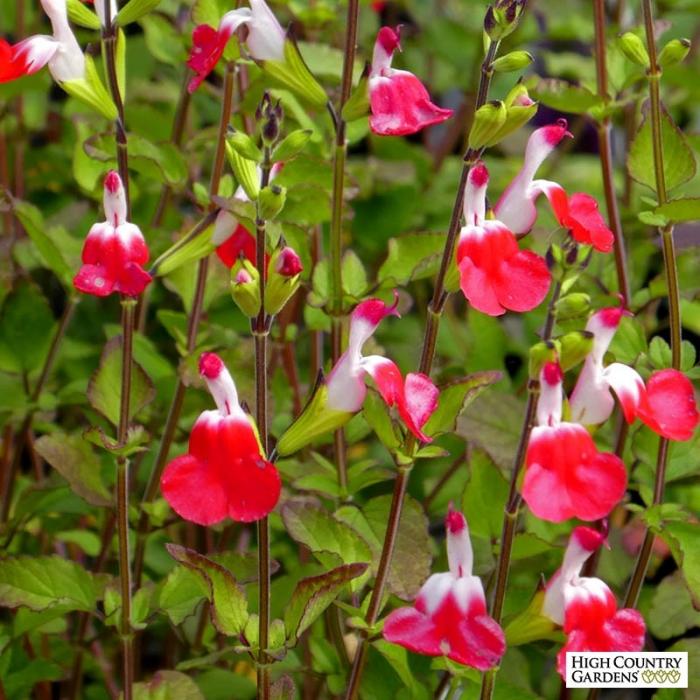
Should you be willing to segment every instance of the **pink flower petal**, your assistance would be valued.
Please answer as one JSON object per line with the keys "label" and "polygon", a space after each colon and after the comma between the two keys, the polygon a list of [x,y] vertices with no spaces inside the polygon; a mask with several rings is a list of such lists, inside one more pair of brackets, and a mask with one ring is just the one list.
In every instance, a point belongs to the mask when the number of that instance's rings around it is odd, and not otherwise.
{"label": "pink flower petal", "polygon": [[403,607],[395,610],[389,614],[384,623],[382,634],[387,641],[404,647],[413,652],[430,656],[441,656],[443,652],[441,645],[442,638],[439,634],[435,625],[428,616],[411,607]]}
{"label": "pink flower petal", "polygon": [[673,369],[665,369],[653,373],[648,380],[646,386],[646,400],[641,403],[638,413],[640,419],[661,436],[672,440],[685,441],[691,439],[697,426],[699,418],[693,387],[689,379],[682,373]]}

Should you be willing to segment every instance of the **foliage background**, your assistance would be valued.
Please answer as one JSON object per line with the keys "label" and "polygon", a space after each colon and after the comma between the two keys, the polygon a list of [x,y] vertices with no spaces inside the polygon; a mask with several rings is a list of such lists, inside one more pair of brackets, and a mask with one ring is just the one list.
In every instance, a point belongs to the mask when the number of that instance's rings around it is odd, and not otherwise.
{"label": "foliage background", "polygon": [[[109,506],[114,483],[113,458],[80,437],[88,426],[110,427],[87,398],[105,341],[119,333],[118,300],[80,299],[50,376],[39,396],[32,395],[61,315],[74,297],[70,284],[87,230],[99,217],[102,174],[115,164],[109,125],[55,87],[44,72],[0,88],[0,191],[12,192],[16,201],[0,200],[0,417],[5,471],[13,457],[8,444],[31,414],[32,426],[2,538],[8,554],[25,557],[18,572],[0,572],[0,602],[5,605],[0,624],[0,674],[6,698],[46,697],[69,680],[75,663],[81,609],[90,611],[80,697],[98,700],[113,695],[117,640],[109,596],[116,568]],[[380,12],[361,4],[357,75],[369,57],[378,25],[403,23],[401,65],[417,73],[457,116],[446,124],[408,139],[372,137],[365,119],[350,123],[344,271],[346,302],[400,286],[402,321],[384,323],[374,339],[407,372],[417,367],[424,321],[461,166],[461,150],[472,109],[482,51],[482,1],[388,2]],[[537,340],[546,305],[529,314],[494,319],[468,310],[460,296],[451,297],[438,339],[437,383],[478,371],[500,370],[502,379],[466,409],[453,433],[438,442],[450,455],[420,461],[411,478],[409,504],[394,564],[392,593],[412,596],[431,570],[445,569],[441,522],[449,501],[465,507],[476,551],[476,571],[488,583],[493,567],[511,465],[523,413],[528,348]],[[219,115],[220,75],[193,95],[182,148],[169,142],[195,12],[200,21],[230,7],[220,0],[164,1],[127,29],[127,108],[134,221],[143,228],[154,258],[196,222],[207,199],[206,187]],[[194,681],[172,676],[174,698],[254,698],[254,671],[249,659],[216,634],[206,615],[205,592],[196,576],[176,564],[164,545],[173,541],[204,551],[237,552],[228,562],[239,579],[253,578],[254,536],[243,524],[205,530],[181,523],[159,499],[147,508],[155,530],[147,539],[143,587],[137,592],[140,679],[150,679],[157,670],[176,669]],[[328,446],[280,464],[285,483],[284,506],[272,519],[273,555],[280,567],[273,579],[273,617],[281,617],[295,581],[345,561],[376,561],[391,490],[391,460],[361,414],[348,427],[352,501],[332,516],[338,492]],[[272,89],[284,104],[287,130],[295,125],[313,130],[310,146],[278,178],[289,190],[280,229],[305,260],[305,291],[273,330],[271,429],[279,437],[313,382],[310,363],[311,331],[329,329],[321,307],[327,292],[322,268],[311,278],[314,236],[327,237],[330,208],[332,131],[326,114],[310,114],[290,92]],[[591,4],[568,0],[551,3],[532,0],[521,26],[504,48],[526,48],[536,59],[523,78],[542,105],[535,124],[565,115],[575,136],[545,164],[542,175],[603,199],[594,123],[596,106]],[[644,90],[643,71],[623,58],[611,27],[608,74],[614,93],[614,151],[636,318],[625,320],[610,352],[644,371],[669,365],[668,320],[661,254],[653,228],[638,219],[652,191],[632,182],[623,164],[639,118]],[[656,556],[640,603],[656,648],[689,649],[692,681],[699,689],[700,645],[691,594],[700,598],[697,513],[700,509],[699,438],[672,447],[666,507],[642,515],[660,524],[674,556]],[[178,372],[190,383],[171,455],[182,453],[194,418],[212,402],[195,377],[193,358],[184,356],[183,336],[194,283],[193,266],[180,269],[149,289],[143,332],[136,336],[135,357],[150,379],[142,379],[143,404],[136,417],[151,437],[132,470],[132,523],[136,521]],[[253,401],[252,346],[247,321],[230,301],[225,267],[213,255],[197,349],[220,348],[245,399]],[[331,90],[337,89],[341,71],[344,9],[332,0],[294,0],[272,5],[283,23],[293,17],[310,70]],[[570,525],[554,526],[526,515],[516,540],[505,614],[507,619],[525,608],[541,574],[556,570]],[[293,678],[302,697],[332,697],[344,688],[344,660],[332,643],[333,621],[326,615],[278,666]],[[428,698],[437,686],[436,663],[378,642],[373,647],[363,692],[366,698]],[[554,642],[542,641],[507,650],[495,693],[502,698],[558,697],[560,680],[553,671]],[[700,59],[694,45],[688,60],[663,72],[664,101],[696,158],[700,147]],[[688,222],[677,229],[685,343],[683,369],[696,378],[695,350],[700,332],[698,224]],[[641,539],[639,513],[624,507],[613,515],[612,551],[603,553],[598,572],[620,595],[633,565],[634,543]],[[650,501],[657,438],[648,429],[634,427],[625,453],[633,505]],[[487,152],[492,193],[500,192],[520,166],[527,127]],[[698,35],[698,0],[658,2],[664,38]],[[614,300],[615,279],[612,258],[596,254],[579,284],[597,307]],[[0,0],[0,35],[15,37],[18,6],[22,5],[27,36],[45,26],[37,4]],[[269,81],[251,64],[249,89],[235,105],[234,125],[252,115]],[[555,221],[543,212],[531,247],[543,254],[554,237]],[[639,25],[636,3],[614,2],[625,30]],[[160,226],[151,225],[164,182],[174,192]],[[490,95],[502,99],[518,75],[497,74]],[[360,537],[351,526],[361,507],[371,530]],[[673,196],[698,193],[695,170]],[[29,607],[15,607],[18,587],[36,596]],[[79,30],[80,42],[100,48],[95,32]],[[478,690],[478,674],[466,674],[466,695]],[[362,588],[342,595],[348,605],[362,602]],[[614,420],[601,434],[609,447],[614,439]],[[221,194],[233,193],[233,178],[225,175]],[[102,558],[102,573],[91,578],[82,572],[93,570]],[[298,387],[289,372],[289,357],[298,371]],[[252,611],[256,600],[252,582],[247,586]],[[581,318],[564,327],[583,327]]]}

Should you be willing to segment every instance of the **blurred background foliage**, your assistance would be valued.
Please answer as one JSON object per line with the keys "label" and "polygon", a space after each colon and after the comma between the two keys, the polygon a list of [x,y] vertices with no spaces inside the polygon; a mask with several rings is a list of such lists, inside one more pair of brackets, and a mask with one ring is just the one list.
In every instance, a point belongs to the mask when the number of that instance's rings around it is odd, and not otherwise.
{"label": "blurred background foliage", "polygon": [[[90,700],[114,697],[116,634],[110,636],[109,592],[115,570],[111,499],[114,477],[112,458],[81,437],[87,426],[109,427],[87,398],[105,341],[118,334],[118,299],[75,298],[70,284],[88,227],[101,218],[102,175],[115,165],[111,126],[53,85],[47,71],[0,87],[0,418],[5,474],[13,458],[8,444],[32,418],[1,540],[11,555],[57,556],[98,572],[80,604],[69,596],[79,574],[56,565],[44,592],[55,602],[3,612],[0,622],[0,676],[7,699],[50,698],[68,690],[79,643],[86,644],[79,695]],[[418,365],[425,314],[454,198],[483,53],[482,22],[485,5],[479,0],[391,1],[361,5],[356,76],[360,74],[380,24],[402,25],[402,52],[395,62],[420,76],[440,104],[455,109],[455,118],[408,139],[375,137],[364,119],[350,123],[344,271],[346,303],[399,287],[402,320],[384,322],[374,340],[406,373]],[[545,305],[530,314],[492,318],[467,309],[461,296],[454,295],[440,330],[436,379],[439,384],[480,370],[502,371],[502,380],[465,410],[454,433],[438,440],[446,455],[422,460],[413,473],[405,524],[412,536],[396,550],[394,595],[412,596],[431,570],[445,569],[441,523],[449,501],[464,505],[476,549],[476,573],[490,580],[525,395],[527,352],[544,320]],[[222,0],[165,1],[127,28],[126,110],[129,141],[133,211],[155,258],[195,224],[208,202],[207,185],[220,109],[221,69],[192,96],[181,147],[170,139],[195,17],[215,17],[232,6]],[[174,563],[163,545],[175,541],[203,551],[236,551],[239,559],[227,563],[242,580],[251,579],[250,528],[240,525],[202,529],[181,524],[159,499],[146,507],[152,525],[136,607],[142,680],[161,670],[171,698],[254,698],[256,673],[248,657],[218,635],[206,616],[205,594],[196,576]],[[145,371],[143,406],[136,417],[150,437],[135,461],[132,487],[134,524],[178,373],[193,387],[187,391],[172,455],[183,452],[192,422],[211,402],[194,373],[194,358],[202,349],[220,349],[245,399],[253,400],[252,345],[247,321],[230,300],[227,269],[213,255],[195,356],[186,356],[183,337],[194,284],[194,266],[185,266],[149,287],[134,357]],[[335,564],[354,558],[340,543],[359,536],[350,524],[358,517],[369,519],[376,537],[359,537],[363,560],[376,563],[392,478],[390,457],[361,414],[348,426],[352,503],[333,513],[337,489],[327,443],[279,465],[285,478],[284,517],[273,514],[273,616],[281,616],[296,579],[316,573],[335,550]],[[330,213],[332,123],[325,112],[313,113],[284,88],[271,88],[285,109],[285,129],[311,129],[310,145],[277,178],[289,190],[280,230],[305,261],[304,289],[273,329],[271,427],[279,437],[315,379],[310,372],[311,331],[329,329],[322,307],[327,291],[323,269],[313,265],[326,246]],[[519,30],[505,40],[504,50],[527,49],[536,59],[521,77],[541,106],[532,126],[566,117],[574,134],[543,167],[540,175],[603,200],[595,123],[602,107],[595,88],[592,4],[578,0],[531,1]],[[697,636],[699,588],[698,529],[688,515],[700,511],[700,446],[698,439],[672,447],[665,511],[635,513],[623,506],[613,516],[612,550],[602,554],[599,574],[621,593],[646,519],[689,526],[665,529],[641,603],[655,647],[690,650],[691,684],[700,689],[700,640]],[[625,59],[616,37],[620,29],[639,31],[637,3],[611,1],[608,55],[615,173],[629,258],[634,319],[626,319],[611,348],[612,355],[645,371],[668,365],[668,321],[661,255],[655,229],[639,219],[654,192],[634,182],[624,167],[629,145],[640,121],[646,87],[643,69]],[[694,41],[688,60],[663,71],[663,100],[697,160],[700,149],[700,4],[698,0],[657,2],[659,41],[686,36]],[[271,4],[283,25],[292,21],[311,72],[334,94],[340,83],[345,11],[335,0],[295,0]],[[552,575],[570,525],[557,526],[528,517],[516,539],[505,620],[527,607],[541,573]],[[334,697],[345,687],[345,660],[331,641],[333,626],[327,615],[276,668],[293,677],[299,697]],[[433,697],[441,664],[380,642],[373,646],[362,695],[368,699]],[[496,689],[497,698],[559,697],[560,681],[553,669],[555,642],[545,640],[508,649]],[[676,229],[685,339],[684,370],[696,378],[695,354],[700,334],[699,224],[690,222]],[[635,425],[625,453],[633,505],[649,503],[658,437]],[[529,126],[487,151],[491,196],[495,199],[520,167]],[[0,0],[0,34],[10,40],[47,30],[37,2]],[[612,257],[595,254],[576,289],[591,294],[594,308],[614,302],[616,285]],[[270,81],[251,63],[248,87],[236,97],[233,124],[243,130]],[[62,314],[78,303],[49,378],[34,392]],[[541,254],[563,235],[544,210],[529,244]],[[326,532],[331,517],[341,533],[333,542],[312,543],[294,527],[295,518]],[[496,74],[489,96],[501,100],[521,74]],[[98,35],[81,28],[77,37],[100,62]],[[698,195],[700,184],[694,172],[672,195]],[[345,602],[359,607],[365,590],[361,579]],[[465,698],[478,690],[478,674],[465,673]],[[11,607],[11,583],[0,581],[0,600]],[[615,421],[600,431],[602,444],[613,444]],[[155,217],[164,186],[171,191],[162,217]],[[81,610],[96,611],[80,639]],[[231,195],[236,183],[227,173],[220,194]],[[162,697],[144,685],[138,698]],[[675,691],[659,691],[659,699],[682,697]],[[584,317],[561,326],[582,329]],[[248,585],[252,610],[255,606],[254,584]]]}

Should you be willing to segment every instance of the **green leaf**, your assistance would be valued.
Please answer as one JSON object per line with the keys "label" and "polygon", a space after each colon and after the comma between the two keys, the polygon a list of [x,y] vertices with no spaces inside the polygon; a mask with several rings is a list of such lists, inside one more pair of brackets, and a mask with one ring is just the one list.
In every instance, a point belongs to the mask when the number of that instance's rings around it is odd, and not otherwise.
{"label": "green leaf", "polygon": [[14,213],[31,239],[41,258],[48,268],[54,272],[66,289],[72,289],[72,282],[75,272],[67,262],[61,250],[48,234],[46,225],[42,215],[38,208],[26,202],[14,200],[12,205]]}
{"label": "green leaf", "polygon": [[231,572],[223,566],[193,550],[174,544],[167,544],[166,549],[174,559],[198,574],[210,589],[208,597],[212,605],[211,612],[212,621],[219,632],[228,636],[237,636],[243,631],[248,620],[248,604],[243,590],[239,585]]}
{"label": "green leaf", "polygon": [[45,359],[54,332],[55,322],[48,303],[37,287],[28,282],[22,282],[6,297],[0,317],[0,344],[8,350],[14,360],[16,369],[27,372],[37,369]]}
{"label": "green leaf", "polygon": [[42,457],[67,480],[72,490],[90,504],[97,506],[107,506],[113,502],[110,493],[102,479],[100,471],[100,462],[87,442],[79,436],[72,436],[59,432],[40,437],[35,443],[35,450]]}
{"label": "green leaf", "polygon": [[329,513],[319,506],[299,500],[290,500],[282,506],[282,518],[289,535],[296,541],[308,547],[325,566],[334,566],[340,564],[368,563],[372,561],[372,555],[366,541],[352,528],[336,519]]}
{"label": "green leaf", "polygon": [[488,456],[479,450],[474,450],[469,465],[469,478],[463,496],[463,511],[468,514],[470,531],[476,536],[480,536],[489,540],[497,538],[501,533],[504,506],[507,498],[508,490],[508,483]]}
{"label": "green leaf", "polygon": [[[116,336],[105,344],[98,367],[92,375],[88,384],[87,394],[90,404],[106,418],[116,426],[119,422],[121,386],[122,360],[122,341],[121,336]],[[154,398],[155,390],[150,378],[138,363],[133,362],[129,414],[132,418]]]}
{"label": "green leaf", "polygon": [[366,117],[370,111],[368,83],[368,69],[366,69],[355,88],[351,93],[342,110],[342,118],[347,122],[349,122]]}
{"label": "green leaf", "polygon": [[100,30],[101,26],[98,16],[87,8],[80,0],[67,0],[68,17],[72,23],[85,28],[95,30]]}
{"label": "green leaf", "polygon": [[361,299],[367,290],[368,284],[367,274],[361,260],[355,252],[351,250],[346,250],[342,259],[342,278],[343,288],[345,292],[356,299]]}
{"label": "green leaf", "polygon": [[524,412],[524,404],[513,395],[493,391],[485,393],[469,406],[458,422],[457,433],[484,450],[502,470],[510,472],[518,443]]}
{"label": "green leaf", "polygon": [[445,237],[443,233],[416,233],[397,238],[391,238],[388,243],[388,254],[378,273],[378,280],[382,283],[392,279],[397,285],[405,285],[410,281],[434,276],[437,271],[444,248],[445,242]]}
{"label": "green leaf", "polygon": [[117,119],[117,109],[110,95],[101,80],[93,58],[89,54],[85,54],[85,77],[77,80],[73,80],[61,83],[61,87],[70,95],[82,101],[107,119],[112,120]]}
{"label": "green leaf", "polygon": [[121,8],[117,16],[117,22],[120,26],[124,26],[137,20],[150,12],[160,4],[161,0],[131,0]]}
{"label": "green leaf", "polygon": [[668,639],[681,636],[695,627],[700,625],[700,613],[693,608],[691,596],[679,572],[675,573],[664,578],[654,591],[651,607],[647,616],[647,621],[650,630],[654,637],[661,639]]}
{"label": "green leaf", "polygon": [[664,219],[675,223],[700,220],[700,197],[689,197],[672,200],[658,207],[654,210],[654,214],[664,217]]}
{"label": "green leaf", "polygon": [[176,566],[168,575],[164,582],[159,594],[158,603],[159,608],[167,614],[173,624],[178,625],[195,612],[196,608],[202,600],[208,597],[209,588],[204,578],[184,566]]}
{"label": "green leaf", "polygon": [[93,611],[100,596],[100,587],[97,580],[81,565],[57,556],[18,556],[0,559],[0,606],[12,608],[25,606],[35,611],[41,611],[56,606],[63,606],[68,610]]}
{"label": "green leaf", "polygon": [[533,98],[548,107],[568,113],[583,114],[602,104],[601,98],[582,86],[577,86],[560,79],[541,79],[530,91]]}
{"label": "green leaf", "polygon": [[300,636],[321,614],[335,599],[346,584],[351,580],[363,574],[367,568],[367,564],[356,563],[338,567],[319,575],[302,579],[298,582],[290,599],[285,608],[284,621],[288,644],[294,646]]}
{"label": "green leaf", "polygon": [[157,671],[150,682],[135,683],[133,687],[133,700],[205,700],[204,696],[195,682],[188,676],[181,672],[169,670]]}
{"label": "green leaf", "polygon": [[501,379],[503,375],[497,371],[483,371],[452,381],[447,385],[440,388],[440,393],[437,407],[424,427],[424,432],[431,437],[442,433],[454,431],[457,419],[470,403],[487,388]]}
{"label": "green leaf", "polygon": [[399,447],[401,443],[400,437],[397,433],[396,429],[388,408],[386,404],[374,389],[369,389],[362,407],[364,418],[379,438],[383,445],[391,451]]}
{"label": "green leaf", "polygon": [[272,155],[272,159],[277,162],[288,162],[299,154],[305,147],[309,141],[312,131],[308,129],[304,130],[300,129],[291,132],[276,146]]}
{"label": "green leaf", "polygon": [[669,546],[682,572],[696,608],[700,607],[700,549],[697,545],[700,537],[700,524],[689,522],[667,522],[660,533]]}
{"label": "green leaf", "polygon": [[[664,107],[662,111],[661,122],[664,177],[667,190],[671,190],[688,181],[696,174],[696,162],[692,151],[682,131],[677,127]],[[650,110],[645,116],[632,142],[627,160],[627,168],[631,177],[638,182],[656,191],[656,185]]]}
{"label": "green leaf", "polygon": [[192,21],[196,24],[207,24],[213,27],[217,27],[224,13],[230,9],[230,3],[225,0],[195,0],[192,10]]}

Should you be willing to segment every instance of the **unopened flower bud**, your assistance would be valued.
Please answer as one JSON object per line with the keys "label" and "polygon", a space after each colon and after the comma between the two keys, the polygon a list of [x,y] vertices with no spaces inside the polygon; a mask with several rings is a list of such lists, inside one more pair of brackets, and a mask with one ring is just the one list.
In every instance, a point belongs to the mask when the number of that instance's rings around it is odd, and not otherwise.
{"label": "unopened flower bud", "polygon": [[589,294],[580,293],[571,293],[562,298],[557,302],[555,307],[557,321],[563,321],[578,318],[583,316],[587,316],[591,308],[591,302]]}
{"label": "unopened flower bud", "polygon": [[484,21],[484,30],[492,41],[500,40],[513,32],[517,27],[525,6],[525,0],[498,0],[495,4],[490,6],[487,10]]}
{"label": "unopened flower bud", "polygon": [[593,334],[587,331],[575,331],[559,337],[557,340],[559,347],[559,361],[563,371],[567,371],[582,362],[591,351],[593,347],[594,338]]}
{"label": "unopened flower bud", "polygon": [[542,341],[531,347],[529,354],[529,377],[534,380],[538,379],[542,368],[545,364],[556,361],[558,356],[556,345],[550,341],[546,342]]}
{"label": "unopened flower bud", "polygon": [[689,53],[691,46],[690,40],[684,38],[682,39],[674,39],[668,42],[661,51],[657,60],[659,67],[664,68],[674,65],[683,61]]}
{"label": "unopened flower bud", "polygon": [[632,62],[645,68],[649,68],[650,60],[646,47],[640,37],[631,32],[627,32],[619,38],[619,45],[624,55]]}
{"label": "unopened flower bud", "polygon": [[532,56],[528,51],[517,50],[509,53],[495,60],[492,65],[495,72],[510,72],[520,70],[528,66],[534,60]]}
{"label": "unopened flower bud", "polygon": [[516,107],[529,107],[535,104],[535,103],[530,97],[526,86],[521,83],[519,83],[512,88],[506,97],[504,101],[507,108]]}
{"label": "unopened flower bud", "polygon": [[244,315],[250,318],[254,318],[259,313],[261,301],[259,273],[256,268],[245,258],[241,258],[234,265],[231,270],[231,280],[230,287],[232,298]]}
{"label": "unopened flower bud", "polygon": [[274,251],[270,259],[268,270],[268,276],[265,288],[265,308],[268,313],[275,314],[279,312],[296,291],[299,285],[299,276],[303,268],[299,255],[290,246],[283,246]]}
{"label": "unopened flower bud", "polygon": [[506,119],[507,113],[505,105],[502,101],[492,101],[479,108],[475,114],[468,140],[470,149],[479,149],[487,145],[490,145],[494,137],[498,134]]}

